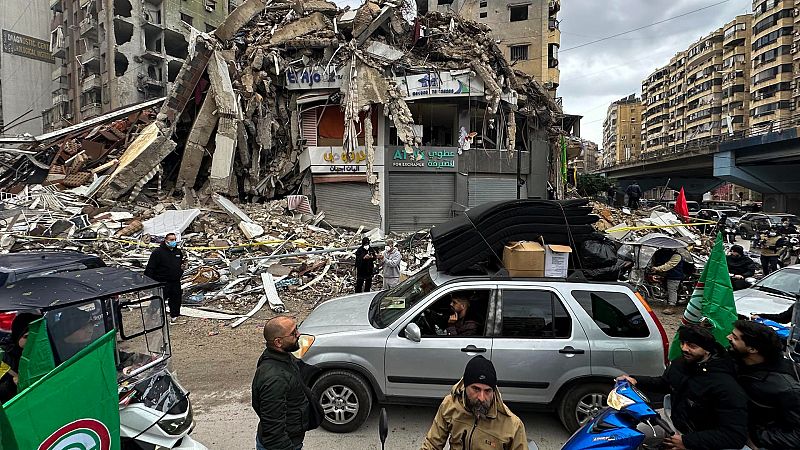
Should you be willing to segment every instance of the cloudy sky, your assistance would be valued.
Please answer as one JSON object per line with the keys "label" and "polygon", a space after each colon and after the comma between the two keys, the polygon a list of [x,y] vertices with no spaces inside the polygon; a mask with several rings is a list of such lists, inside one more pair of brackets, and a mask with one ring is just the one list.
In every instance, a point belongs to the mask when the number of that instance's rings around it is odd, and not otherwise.
{"label": "cloudy sky", "polygon": [[[602,124],[608,106],[611,102],[633,93],[640,94],[642,80],[656,68],[665,65],[676,52],[686,49],[690,44],[733,19],[736,15],[750,13],[752,5],[751,0],[563,0],[559,17],[562,34],[560,55],[561,81],[558,93],[563,99],[566,112],[585,116],[582,121],[582,137],[602,144]],[[583,44],[684,14],[714,4],[709,8],[611,39],[573,49]],[[361,4],[361,0],[337,0],[336,4],[355,6]]]}

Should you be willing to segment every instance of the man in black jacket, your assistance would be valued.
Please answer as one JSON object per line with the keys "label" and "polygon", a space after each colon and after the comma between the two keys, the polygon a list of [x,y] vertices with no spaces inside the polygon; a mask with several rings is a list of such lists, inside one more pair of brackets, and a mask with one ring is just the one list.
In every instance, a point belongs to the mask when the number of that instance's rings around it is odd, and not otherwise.
{"label": "man in black jacket", "polygon": [[782,345],[774,330],[760,323],[740,320],[734,323],[734,329],[728,337],[731,344],[731,352],[738,361],[738,380],[749,398],[748,426],[750,439],[756,448],[767,450],[785,450],[800,449],[800,387],[794,365],[782,356]]}
{"label": "man in black jacket", "polygon": [[302,448],[304,435],[309,423],[309,406],[296,358],[291,353],[299,349],[299,333],[295,320],[285,316],[278,316],[268,321],[263,328],[267,347],[260,357],[252,385],[252,406],[259,418],[258,432],[256,442],[256,450],[298,450]]}
{"label": "man in black jacket", "polygon": [[172,324],[177,324],[178,317],[180,317],[180,310],[182,299],[182,291],[180,281],[183,274],[184,258],[182,251],[177,248],[177,237],[175,233],[169,233],[162,244],[152,252],[146,266],[144,274],[153,279],[160,282],[165,283],[164,290],[164,295],[169,305],[171,321]]}
{"label": "man in black jacket", "polygon": [[735,379],[735,362],[716,341],[710,331],[697,325],[679,327],[678,334],[683,356],[672,361],[661,377],[633,376],[624,375],[619,379],[626,379],[646,392],[672,394],[671,420],[679,433],[664,440],[666,449],[698,450],[741,449],[747,441],[747,397]]}
{"label": "man in black jacket", "polygon": [[749,257],[744,255],[743,247],[739,245],[732,245],[726,258],[729,272],[731,275],[731,280],[734,291],[750,287],[745,278],[754,276],[756,268],[756,263]]}
{"label": "man in black jacket", "polygon": [[370,292],[374,271],[374,266],[376,257],[376,253],[370,246],[370,238],[364,237],[361,242],[362,246],[357,249],[355,253],[356,284],[355,289],[355,293],[366,292]]}

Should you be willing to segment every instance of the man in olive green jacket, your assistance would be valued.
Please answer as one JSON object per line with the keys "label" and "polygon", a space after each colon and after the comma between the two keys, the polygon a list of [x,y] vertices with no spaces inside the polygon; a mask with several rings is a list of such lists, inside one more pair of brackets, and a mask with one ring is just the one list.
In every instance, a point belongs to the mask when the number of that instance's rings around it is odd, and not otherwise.
{"label": "man in olive green jacket", "polygon": [[442,450],[448,440],[452,450],[526,450],[528,446],[524,426],[521,420],[509,410],[502,400],[496,386],[496,373],[491,361],[477,355],[467,364],[463,378],[443,400],[432,425],[420,450]]}

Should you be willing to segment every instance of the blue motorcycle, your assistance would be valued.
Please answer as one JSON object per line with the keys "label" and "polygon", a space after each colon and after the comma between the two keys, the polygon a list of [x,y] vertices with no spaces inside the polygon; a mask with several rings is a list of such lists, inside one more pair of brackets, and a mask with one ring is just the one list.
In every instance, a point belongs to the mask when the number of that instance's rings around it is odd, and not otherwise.
{"label": "blue motorcycle", "polygon": [[773,329],[784,344],[785,346],[791,334],[791,328],[777,322],[767,319],[758,317],[754,319],[755,322],[760,323],[769,327]]}
{"label": "blue motorcycle", "polygon": [[[619,380],[607,398],[608,407],[590,421],[583,425],[563,446],[561,450],[588,450],[595,449],[618,450],[653,449],[658,448],[663,439],[663,435],[659,437],[656,431],[655,426],[663,429],[667,436],[676,433],[671,425],[665,420],[648,404],[649,400],[644,394],[627,381]],[[647,424],[652,431],[652,438],[637,428],[641,424]],[[533,444],[529,448],[537,448]]]}

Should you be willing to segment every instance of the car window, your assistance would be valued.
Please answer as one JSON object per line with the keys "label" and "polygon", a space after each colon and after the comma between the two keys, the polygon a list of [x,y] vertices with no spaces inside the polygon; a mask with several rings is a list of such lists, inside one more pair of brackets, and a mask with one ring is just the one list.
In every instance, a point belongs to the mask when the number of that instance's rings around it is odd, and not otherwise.
{"label": "car window", "polygon": [[786,268],[781,270],[774,272],[756,283],[754,288],[770,291],[778,291],[789,296],[800,294],[800,270]]}
{"label": "car window", "polygon": [[413,320],[420,328],[422,336],[433,337],[464,336],[485,336],[486,322],[491,291],[487,289],[467,289],[449,292],[435,301]]}
{"label": "car window", "polygon": [[648,337],[650,333],[646,322],[633,300],[627,295],[623,293],[613,292],[583,291],[571,291],[574,298],[605,334],[611,337]]}
{"label": "car window", "polygon": [[376,324],[382,328],[387,326],[393,322],[411,308],[418,302],[427,296],[437,287],[430,275],[428,270],[424,269],[396,286],[381,294],[375,297],[373,304],[376,308],[371,307],[370,312],[370,318],[377,318]]}
{"label": "car window", "polygon": [[567,338],[571,337],[572,319],[559,299],[553,292],[537,290],[515,290],[509,289],[502,292],[501,318],[502,322],[500,337],[529,338]]}

